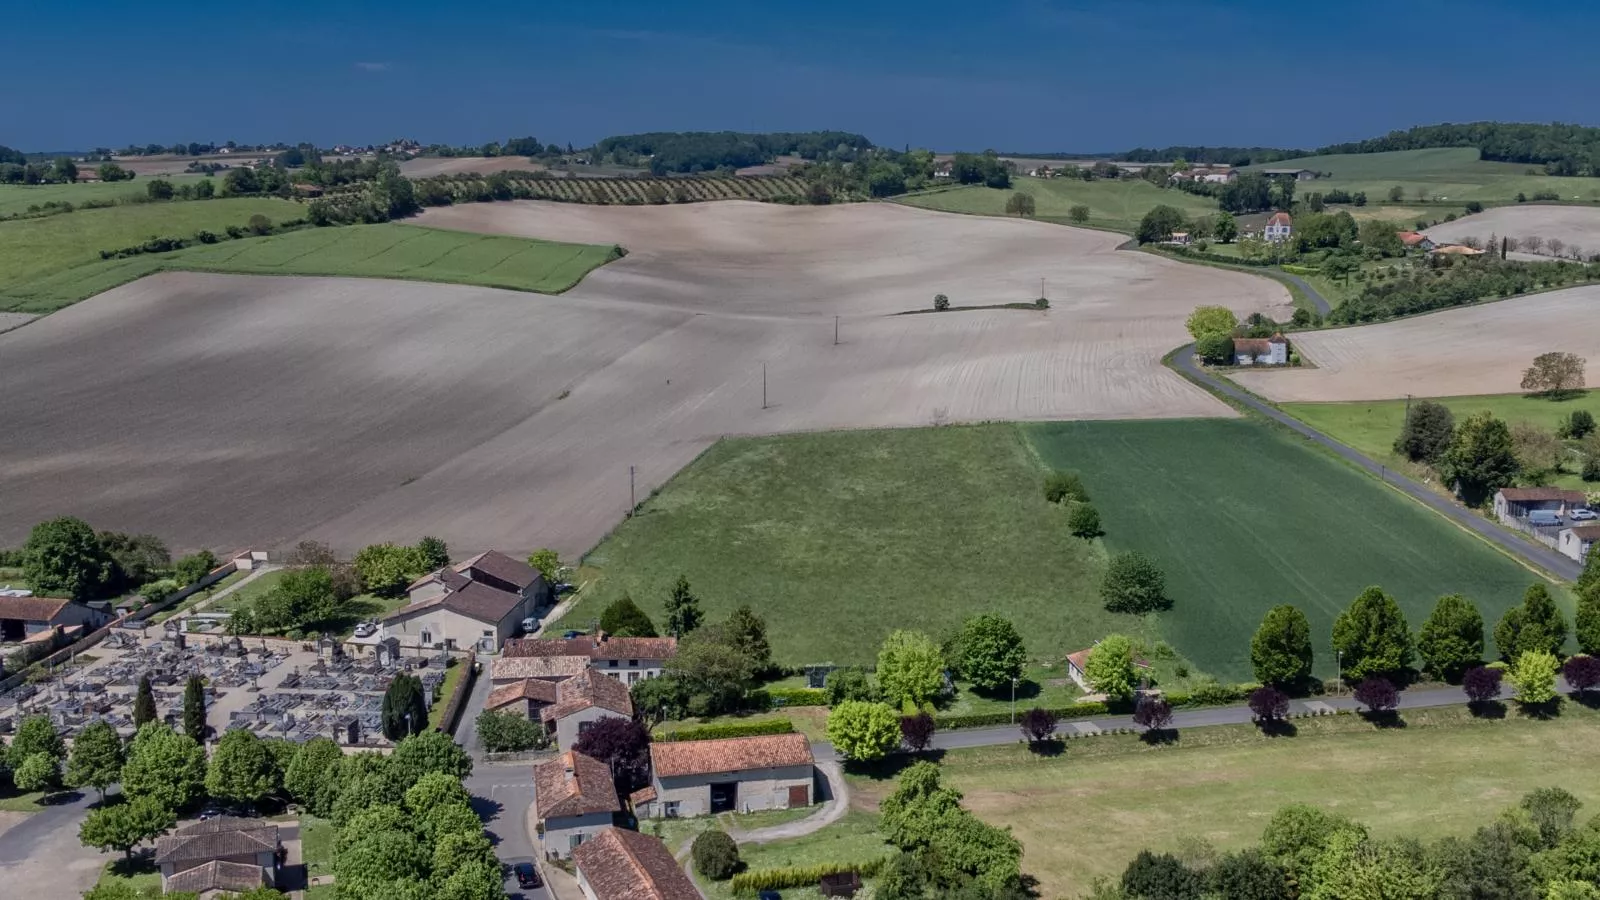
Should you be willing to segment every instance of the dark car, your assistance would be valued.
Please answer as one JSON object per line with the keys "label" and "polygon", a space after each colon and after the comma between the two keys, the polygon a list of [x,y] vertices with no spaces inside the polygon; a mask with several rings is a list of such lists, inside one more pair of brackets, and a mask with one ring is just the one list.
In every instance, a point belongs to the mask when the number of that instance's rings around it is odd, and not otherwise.
{"label": "dark car", "polygon": [[513,869],[519,886],[523,888],[536,888],[541,886],[542,882],[537,869],[532,863],[522,862],[515,865]]}

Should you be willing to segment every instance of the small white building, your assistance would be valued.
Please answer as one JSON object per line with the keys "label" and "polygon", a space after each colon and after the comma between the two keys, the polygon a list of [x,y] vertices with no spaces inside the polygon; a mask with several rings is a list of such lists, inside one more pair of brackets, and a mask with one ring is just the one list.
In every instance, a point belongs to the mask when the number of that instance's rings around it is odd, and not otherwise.
{"label": "small white building", "polygon": [[1263,231],[1263,239],[1274,243],[1288,241],[1292,235],[1292,217],[1286,212],[1279,211],[1272,214],[1267,221]]}
{"label": "small white building", "polygon": [[651,743],[652,785],[633,795],[634,811],[640,817],[687,817],[725,812],[793,808],[812,805],[815,775],[814,760],[806,735],[794,733],[713,740]]}
{"label": "small white building", "polygon": [[1580,563],[1584,563],[1594,543],[1600,540],[1600,524],[1591,524],[1563,529],[1559,534],[1558,551]]}
{"label": "small white building", "polygon": [[1234,338],[1235,364],[1241,366],[1268,365],[1288,365],[1289,341],[1281,334],[1276,334],[1269,338]]}
{"label": "small white building", "polygon": [[575,849],[613,823],[614,816],[621,808],[609,766],[599,760],[570,750],[534,767],[535,810],[539,823],[539,839],[546,858],[569,858]]}

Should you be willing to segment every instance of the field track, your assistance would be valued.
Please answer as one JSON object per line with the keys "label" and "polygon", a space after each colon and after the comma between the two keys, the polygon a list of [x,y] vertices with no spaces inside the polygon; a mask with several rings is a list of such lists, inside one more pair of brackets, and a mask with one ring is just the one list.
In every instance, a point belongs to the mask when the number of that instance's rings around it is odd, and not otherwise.
{"label": "field track", "polygon": [[[1160,356],[1184,340],[1183,318],[1197,302],[1284,314],[1287,294],[1265,279],[1113,250],[1120,237],[1037,223],[939,215],[885,204],[819,208],[730,203],[623,209],[535,203],[482,204],[429,211],[418,225],[622,244],[633,251],[558,298],[458,286],[341,279],[163,274],[120,288],[0,337],[10,377],[0,407],[10,440],[0,451],[0,495],[9,499],[0,546],[20,543],[32,522],[67,511],[87,517],[99,528],[158,532],[176,548],[282,545],[310,535],[348,551],[372,541],[438,534],[459,548],[588,550],[628,509],[630,465],[641,498],[720,436],[995,419],[1142,418],[1232,415],[1228,408],[1159,365]],[[1027,301],[1037,295],[1039,277],[1048,278],[1050,311],[1005,309],[895,317],[946,291],[958,305]],[[841,342],[833,345],[834,315],[841,316]]]}
{"label": "field track", "polygon": [[1539,353],[1553,350],[1568,351],[1591,360],[1600,358],[1600,327],[1593,326],[1600,308],[1600,286],[1585,286],[1466,308],[1447,310],[1393,322],[1296,334],[1295,343],[1317,368],[1237,373],[1233,378],[1243,386],[1276,402],[1334,401],[1505,393],[1519,390],[1522,373]]}

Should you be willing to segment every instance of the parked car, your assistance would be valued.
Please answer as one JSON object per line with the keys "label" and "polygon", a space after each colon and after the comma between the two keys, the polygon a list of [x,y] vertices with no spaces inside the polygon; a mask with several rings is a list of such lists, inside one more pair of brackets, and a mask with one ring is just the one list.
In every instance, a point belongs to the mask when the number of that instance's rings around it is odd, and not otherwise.
{"label": "parked car", "polygon": [[354,630],[354,637],[361,638],[369,637],[377,631],[377,625],[374,623],[366,622],[357,624]]}
{"label": "parked car", "polygon": [[522,620],[521,625],[521,631],[525,634],[530,634],[537,629],[539,622],[538,618],[529,617]]}
{"label": "parked car", "polygon": [[1578,509],[1573,511],[1569,514],[1569,518],[1576,521],[1588,521],[1600,519],[1600,514],[1590,509]]}
{"label": "parked car", "polygon": [[529,862],[521,862],[514,865],[514,872],[519,886],[523,888],[536,888],[542,886],[542,880],[535,865]]}
{"label": "parked car", "polygon": [[1538,527],[1548,527],[1559,526],[1563,523],[1560,515],[1554,512],[1546,510],[1537,510],[1529,513],[1528,518],[1529,524]]}

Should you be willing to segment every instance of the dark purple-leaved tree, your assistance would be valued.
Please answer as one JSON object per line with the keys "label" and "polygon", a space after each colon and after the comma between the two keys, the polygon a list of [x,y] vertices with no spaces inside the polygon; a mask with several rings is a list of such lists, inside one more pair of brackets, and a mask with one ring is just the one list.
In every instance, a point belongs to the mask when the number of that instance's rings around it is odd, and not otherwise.
{"label": "dark purple-leaved tree", "polygon": [[607,764],[611,769],[618,792],[624,796],[649,784],[649,733],[635,720],[609,716],[594,721],[582,733],[572,749]]}
{"label": "dark purple-leaved tree", "polygon": [[1477,666],[1467,671],[1463,678],[1463,689],[1472,705],[1481,705],[1497,699],[1500,693],[1503,674],[1502,670],[1485,666]]}
{"label": "dark purple-leaved tree", "polygon": [[1577,655],[1568,659],[1562,667],[1562,674],[1570,687],[1581,694],[1600,684],[1600,659],[1586,655]]}
{"label": "dark purple-leaved tree", "polygon": [[936,729],[936,724],[933,717],[925,711],[916,715],[901,717],[901,729],[903,741],[906,747],[913,752],[922,752],[929,747]]}
{"label": "dark purple-leaved tree", "polygon": [[1383,677],[1370,677],[1360,682],[1356,687],[1353,694],[1356,701],[1366,707],[1370,715],[1385,715],[1393,712],[1398,705],[1399,695],[1394,685]]}
{"label": "dark purple-leaved tree", "polygon": [[1162,697],[1152,696],[1141,699],[1133,716],[1134,723],[1146,729],[1147,734],[1158,734],[1165,731],[1172,722],[1173,714],[1170,704]]}
{"label": "dark purple-leaved tree", "polygon": [[1248,705],[1255,717],[1263,723],[1271,723],[1286,717],[1290,702],[1286,693],[1271,686],[1264,686],[1253,691],[1249,696]]}
{"label": "dark purple-leaved tree", "polygon": [[1056,714],[1046,709],[1039,707],[1033,707],[1023,714],[1021,720],[1021,730],[1031,743],[1039,743],[1051,737],[1054,733],[1058,720]]}

